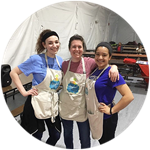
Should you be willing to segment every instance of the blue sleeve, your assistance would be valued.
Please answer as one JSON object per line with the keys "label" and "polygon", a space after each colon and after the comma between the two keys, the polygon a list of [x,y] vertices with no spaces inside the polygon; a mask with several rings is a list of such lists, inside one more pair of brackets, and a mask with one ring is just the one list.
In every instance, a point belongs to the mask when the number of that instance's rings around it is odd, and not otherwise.
{"label": "blue sleeve", "polygon": [[123,77],[119,74],[119,80],[116,80],[116,82],[112,82],[110,79],[110,83],[113,88],[120,85],[125,84],[126,84],[126,83]]}
{"label": "blue sleeve", "polygon": [[19,65],[18,66],[19,69],[27,76],[31,74],[32,72],[33,74],[34,66],[32,58],[34,56],[30,56],[30,58],[26,60],[26,61]]}

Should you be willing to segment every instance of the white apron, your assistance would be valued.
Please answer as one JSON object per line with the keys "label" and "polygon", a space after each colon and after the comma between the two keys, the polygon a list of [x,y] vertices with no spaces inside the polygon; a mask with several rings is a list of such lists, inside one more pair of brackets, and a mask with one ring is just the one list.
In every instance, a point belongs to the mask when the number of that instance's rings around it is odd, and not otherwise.
{"label": "white apron", "polygon": [[99,104],[95,91],[95,85],[96,81],[105,70],[108,66],[96,77],[94,76],[92,77],[91,75],[88,79],[87,77],[86,84],[85,92],[86,100],[87,110],[87,114],[89,122],[92,135],[92,138],[95,139],[100,139],[102,135],[103,131],[103,113],[101,113],[98,109],[99,105],[100,107],[100,102]]}
{"label": "white apron", "polygon": [[[32,96],[31,104],[32,104],[36,118],[41,119],[46,119],[51,118],[51,121],[54,122],[55,122],[55,118],[58,114],[58,95],[57,90],[60,84],[61,84],[62,76],[62,71],[58,70],[51,69],[49,68],[46,54],[45,52],[45,58],[47,65],[47,72],[46,76],[43,81],[39,84],[32,87],[38,89],[38,95],[36,96]],[[56,60],[59,67],[60,67],[59,63],[56,56]]]}
{"label": "white apron", "polygon": [[87,120],[87,116],[85,102],[85,86],[86,76],[84,60],[85,59],[81,58],[82,59],[82,63],[83,73],[84,74],[74,73],[70,71],[69,72],[71,61],[70,59],[66,73],[63,78],[63,88],[61,93],[60,94],[59,110],[61,118],[65,119],[66,120],[74,120],[80,122],[85,122],[83,121]]}

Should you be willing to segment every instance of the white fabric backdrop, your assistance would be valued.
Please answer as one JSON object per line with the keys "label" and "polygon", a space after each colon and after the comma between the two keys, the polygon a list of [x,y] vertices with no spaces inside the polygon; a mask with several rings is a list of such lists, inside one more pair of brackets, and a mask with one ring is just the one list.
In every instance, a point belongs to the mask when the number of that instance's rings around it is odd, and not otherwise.
{"label": "white fabric backdrop", "polygon": [[125,20],[118,15],[112,11],[106,8],[96,4],[87,2],[81,2],[72,1],[70,2],[63,2],[50,5],[36,12],[26,19],[17,29],[11,38],[4,53],[2,64],[10,64],[12,69],[13,68],[18,65],[27,59],[31,55],[35,54],[35,47],[36,41],[41,31],[48,28],[57,32],[60,37],[61,47],[57,55],[61,56],[65,60],[70,58],[70,54],[68,48],[68,42],[70,37],[76,33],[82,35],[84,38],[88,49],[94,49],[99,42],[104,41],[115,41],[116,43],[121,42],[125,44],[130,41],[134,41],[139,42],[140,40],[135,32]]}

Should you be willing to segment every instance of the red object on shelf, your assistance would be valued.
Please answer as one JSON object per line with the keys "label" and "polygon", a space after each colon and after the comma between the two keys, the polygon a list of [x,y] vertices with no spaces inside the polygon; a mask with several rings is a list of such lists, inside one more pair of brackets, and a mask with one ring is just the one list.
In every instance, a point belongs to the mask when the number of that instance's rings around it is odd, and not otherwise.
{"label": "red object on shelf", "polygon": [[123,62],[126,63],[136,63],[136,60],[131,58],[124,58]]}
{"label": "red object on shelf", "polygon": [[[140,69],[141,67],[141,72],[142,76],[146,76],[149,77],[149,65],[147,65],[139,64]],[[145,79],[146,82],[149,83],[149,79]]]}

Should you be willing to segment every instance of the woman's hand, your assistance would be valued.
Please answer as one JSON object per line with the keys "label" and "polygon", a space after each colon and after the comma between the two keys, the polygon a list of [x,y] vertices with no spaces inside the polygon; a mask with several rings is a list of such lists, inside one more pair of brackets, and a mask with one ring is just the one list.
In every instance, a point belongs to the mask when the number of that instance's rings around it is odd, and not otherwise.
{"label": "woman's hand", "polygon": [[23,93],[21,94],[26,97],[26,96],[30,95],[34,96],[38,95],[38,90],[34,88],[30,89],[30,90]]}
{"label": "woman's hand", "polygon": [[100,103],[100,106],[98,108],[100,112],[110,115],[110,107],[108,106],[104,103]]}
{"label": "woman's hand", "polygon": [[116,65],[112,65],[110,70],[109,71],[109,78],[110,78],[112,82],[116,82],[116,79],[119,80],[119,74],[118,69]]}

